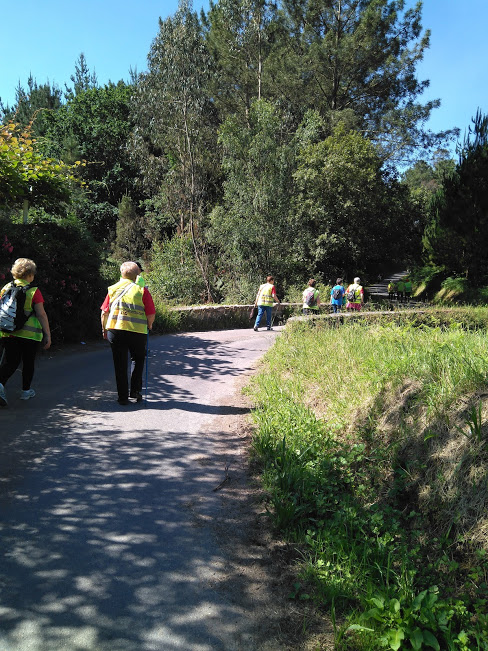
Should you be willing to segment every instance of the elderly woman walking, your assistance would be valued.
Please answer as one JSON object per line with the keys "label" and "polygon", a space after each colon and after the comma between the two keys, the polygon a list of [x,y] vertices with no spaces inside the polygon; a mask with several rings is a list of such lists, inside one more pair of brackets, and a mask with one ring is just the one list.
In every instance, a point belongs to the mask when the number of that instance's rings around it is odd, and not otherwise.
{"label": "elderly woman walking", "polygon": [[49,323],[44,307],[44,300],[40,291],[33,283],[37,268],[35,263],[27,258],[19,258],[14,262],[11,271],[14,280],[3,287],[0,293],[1,298],[13,285],[25,288],[25,296],[24,311],[27,319],[20,329],[9,332],[4,331],[0,332],[4,349],[4,357],[0,367],[0,406],[4,407],[8,404],[6,394],[5,385],[22,361],[22,383],[21,400],[27,400],[35,396],[35,392],[31,387],[34,374],[35,360],[40,341],[44,343],[44,349],[48,349],[51,344],[51,337]]}

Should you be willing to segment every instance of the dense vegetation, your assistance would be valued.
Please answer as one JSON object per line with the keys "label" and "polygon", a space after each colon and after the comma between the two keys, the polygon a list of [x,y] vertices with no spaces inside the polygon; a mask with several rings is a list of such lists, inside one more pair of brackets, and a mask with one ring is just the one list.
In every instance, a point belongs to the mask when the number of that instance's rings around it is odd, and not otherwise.
{"label": "dense vegetation", "polygon": [[[290,596],[296,599],[310,599],[335,619],[336,649],[462,649],[469,651],[488,648],[488,605],[487,468],[486,392],[488,349],[486,333],[488,313],[484,307],[425,313],[421,319],[405,313],[374,323],[359,320],[339,328],[317,321],[314,325],[290,324],[267,355],[251,391],[257,406],[258,429],[252,442],[267,491],[267,505],[276,526],[301,552],[301,575]],[[322,648],[319,637],[315,648]]]}
{"label": "dense vegetation", "polygon": [[[415,69],[429,45],[429,33],[421,27],[421,4],[406,10],[404,0],[347,0],[339,2],[243,0],[220,0],[199,16],[182,0],[176,13],[162,21],[149,49],[148,70],[127,80],[100,86],[82,54],[66,90],[28,79],[26,89],[19,85],[14,107],[0,105],[3,126],[0,135],[0,210],[7,220],[45,223],[66,216],[96,242],[101,260],[110,265],[129,257],[144,261],[161,300],[172,303],[250,301],[263,275],[274,272],[282,298],[312,275],[325,282],[359,273],[364,279],[400,265],[429,265],[421,275],[439,284],[448,277],[469,273],[469,284],[484,284],[484,276],[468,261],[469,241],[462,263],[455,266],[443,250],[457,227],[454,216],[448,216],[453,193],[467,199],[470,182],[477,189],[485,161],[474,151],[486,150],[486,126],[479,115],[474,140],[464,146],[457,167],[443,148],[457,132],[433,134],[421,127],[440,101],[420,102],[429,81],[418,81]],[[3,188],[33,155],[54,173],[41,188],[35,173]],[[480,215],[469,218],[469,232],[477,238]],[[2,254],[0,272],[5,274],[12,259]],[[429,200],[436,191],[447,194],[432,207]],[[396,165],[414,163],[400,178]],[[463,235],[456,232],[456,251]],[[454,209],[463,214],[462,199]]]}

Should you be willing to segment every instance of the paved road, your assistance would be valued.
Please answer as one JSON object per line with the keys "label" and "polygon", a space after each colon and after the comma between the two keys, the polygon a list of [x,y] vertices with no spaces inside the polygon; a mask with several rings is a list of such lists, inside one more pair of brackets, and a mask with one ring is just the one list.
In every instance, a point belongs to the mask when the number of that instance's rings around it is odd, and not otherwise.
{"label": "paved road", "polygon": [[23,403],[17,396],[19,377],[15,376],[8,383],[9,407],[0,411],[0,651],[203,651],[259,648],[252,636],[257,613],[241,607],[215,588],[227,569],[215,531],[198,523],[215,517],[220,507],[220,493],[213,490],[225,477],[225,465],[236,463],[237,448],[231,434],[220,427],[226,416],[244,411],[235,405],[235,382],[271,345],[280,329],[270,332],[243,330],[151,337],[148,403],[123,407],[116,404],[110,351],[105,345],[40,360],[35,379],[36,399]]}

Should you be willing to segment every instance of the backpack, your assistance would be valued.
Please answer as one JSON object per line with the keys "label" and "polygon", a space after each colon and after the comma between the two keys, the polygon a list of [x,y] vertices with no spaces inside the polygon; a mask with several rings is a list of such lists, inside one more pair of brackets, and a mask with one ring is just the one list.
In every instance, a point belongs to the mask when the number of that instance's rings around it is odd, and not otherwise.
{"label": "backpack", "polygon": [[17,286],[12,282],[0,299],[0,331],[5,332],[14,332],[21,329],[32,314],[32,311],[26,315],[24,309],[27,291],[31,288],[31,285]]}
{"label": "backpack", "polygon": [[339,288],[334,288],[332,294],[332,298],[335,300],[340,300],[342,297],[342,290]]}
{"label": "backpack", "polygon": [[348,302],[354,302],[356,299],[356,289],[357,288],[353,287],[346,293],[346,298]]}
{"label": "backpack", "polygon": [[315,292],[316,290],[311,288],[307,293],[305,297],[305,301],[304,301],[308,308],[309,307],[314,307],[316,304]]}

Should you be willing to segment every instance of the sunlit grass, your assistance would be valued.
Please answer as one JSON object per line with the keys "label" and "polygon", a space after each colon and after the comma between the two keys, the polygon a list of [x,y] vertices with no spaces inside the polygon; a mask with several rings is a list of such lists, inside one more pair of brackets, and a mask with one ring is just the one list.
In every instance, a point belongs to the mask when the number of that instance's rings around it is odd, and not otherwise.
{"label": "sunlit grass", "polygon": [[[485,576],[485,555],[467,560],[475,547],[488,541],[484,533],[488,523],[474,521],[473,512],[481,514],[488,500],[487,446],[480,397],[486,393],[488,363],[487,310],[481,308],[452,313],[451,324],[447,314],[428,316],[436,328],[420,323],[346,323],[340,327],[297,322],[285,331],[265,357],[261,371],[249,389],[256,404],[255,418],[259,427],[253,439],[254,454],[261,464],[263,481],[269,493],[268,507],[277,527],[305,548],[302,575],[303,587],[295,590],[297,599],[311,584],[315,600],[346,615],[349,622],[367,622],[366,628],[354,625],[351,646],[341,632],[341,648],[379,648],[379,637],[365,632],[368,627],[379,627],[386,636],[396,617],[415,642],[420,621],[426,628],[426,639],[437,635],[449,648],[467,648],[487,627],[488,584],[481,588],[476,602],[465,602],[438,601],[439,616],[410,610],[420,592],[437,584],[448,594],[469,594],[470,575]],[[367,614],[369,601],[380,604],[398,600],[399,611],[379,610],[375,624]],[[463,548],[468,555],[463,567],[452,559],[455,550]],[[442,623],[445,617],[451,618],[449,625],[452,647]],[[436,589],[424,601],[430,604]],[[470,529],[478,531],[470,539]],[[368,643],[360,647],[360,637]],[[469,328],[462,327],[463,317]]]}

